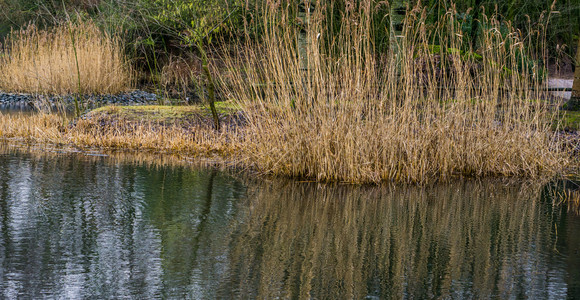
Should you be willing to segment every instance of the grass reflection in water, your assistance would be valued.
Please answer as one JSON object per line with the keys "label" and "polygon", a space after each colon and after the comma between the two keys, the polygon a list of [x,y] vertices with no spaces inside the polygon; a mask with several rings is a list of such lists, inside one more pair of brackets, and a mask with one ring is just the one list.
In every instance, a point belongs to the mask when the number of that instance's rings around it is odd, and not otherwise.
{"label": "grass reflection in water", "polygon": [[[464,298],[493,296],[502,298],[512,295],[543,297],[551,293],[548,284],[560,292],[566,293],[563,261],[558,262],[553,236],[554,227],[560,217],[558,208],[553,213],[540,208],[551,205],[538,205],[540,193],[524,187],[485,183],[461,182],[455,184],[428,188],[386,189],[358,187],[325,187],[292,183],[281,186],[264,184],[254,189],[255,195],[248,198],[247,222],[241,225],[232,252],[232,261],[240,291],[258,298],[348,298],[359,299],[371,296],[393,298],[410,297],[425,298],[454,296]],[[566,232],[561,232],[559,239],[566,239]]]}
{"label": "grass reflection in water", "polygon": [[227,299],[314,298],[318,299],[371,298],[560,298],[579,295],[580,279],[580,217],[558,202],[553,191],[565,187],[556,185],[549,188],[497,181],[458,181],[447,185],[380,187],[312,184],[281,180],[248,180],[245,174],[236,179],[218,170],[186,166],[188,162],[174,158],[174,164],[156,164],[148,157],[113,155],[107,157],[67,153],[53,154],[30,151],[0,155],[0,259],[0,290],[5,298],[17,295],[34,298],[46,295],[59,298],[77,294],[78,298],[146,298]]}

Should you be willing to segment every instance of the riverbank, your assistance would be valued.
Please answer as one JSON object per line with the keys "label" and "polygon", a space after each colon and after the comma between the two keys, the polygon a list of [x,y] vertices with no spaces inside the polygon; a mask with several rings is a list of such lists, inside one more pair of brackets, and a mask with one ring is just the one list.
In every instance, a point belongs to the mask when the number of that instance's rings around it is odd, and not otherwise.
{"label": "riverbank", "polygon": [[[447,31],[442,28],[456,28],[453,19],[440,19],[438,29],[428,26],[424,15],[416,11],[409,12],[414,21],[400,37],[401,47],[387,47],[378,53],[371,39],[373,28],[366,18],[372,11],[362,6],[361,11],[345,19],[342,29],[336,33],[336,43],[325,38],[335,31],[319,22],[308,28],[309,33],[321,33],[320,43],[296,43],[298,31],[270,13],[263,27],[269,29],[262,39],[241,41],[232,49],[215,49],[220,61],[212,63],[203,47],[199,47],[204,80],[185,80],[196,87],[209,104],[219,99],[229,99],[237,104],[236,113],[209,114],[206,107],[146,107],[140,110],[119,107],[98,109],[72,122],[61,115],[6,116],[1,127],[7,137],[75,145],[80,148],[124,149],[182,154],[194,157],[214,157],[235,162],[264,174],[326,182],[369,183],[399,182],[410,183],[445,182],[460,177],[513,177],[536,178],[563,174],[578,162],[576,135],[564,131],[561,112],[562,103],[553,100],[546,88],[545,71],[534,59],[537,49],[529,45],[530,39],[517,35],[498,35],[501,22],[493,17],[479,39],[478,46],[486,51],[474,52],[464,40],[457,40],[463,33],[458,29]],[[80,79],[90,78],[72,67],[65,70],[74,72],[54,82],[63,84],[56,94],[68,94],[83,91],[108,92],[90,88],[89,79],[84,89]],[[29,90],[36,91],[44,87],[47,94],[55,89],[52,83],[37,84],[26,77],[21,81],[31,83]],[[131,75],[128,79],[120,91],[132,89]],[[434,46],[432,35],[438,37],[439,44]],[[67,26],[56,32],[63,36]],[[62,51],[71,54],[69,46]]]}
{"label": "riverbank", "polygon": [[[133,106],[105,106],[94,110],[75,120],[61,114],[31,113],[8,113],[0,114],[0,138],[6,144],[33,145],[45,145],[49,148],[54,147],[89,153],[105,153],[118,152],[147,153],[155,155],[172,155],[188,162],[201,161],[221,165],[237,165],[242,167],[255,169],[260,172],[274,174],[260,169],[252,158],[255,154],[249,145],[255,144],[256,133],[251,131],[246,118],[240,107],[232,102],[218,102],[217,107],[222,125],[220,130],[215,129],[209,107],[203,105],[185,106],[161,106],[155,105]],[[571,156],[569,166],[575,165],[573,153],[579,153],[580,137],[578,133],[579,112],[569,112],[566,118],[562,118],[560,128],[568,128],[554,133],[555,144],[561,144]],[[561,172],[573,175],[579,169],[576,167],[563,167]],[[495,174],[496,176],[531,176],[523,172],[522,174]],[[452,177],[464,176],[473,177],[478,175],[457,172]],[[424,181],[430,181],[435,178],[429,178]],[[545,173],[538,172],[535,176]],[[486,176],[494,174],[482,174]]]}
{"label": "riverbank", "polygon": [[74,120],[64,114],[48,113],[10,113],[0,114],[0,137],[8,143],[12,142],[30,144],[47,144],[74,147],[81,150],[94,149],[140,151],[171,154],[181,154],[193,157],[218,158],[231,159],[238,147],[236,138],[240,119],[232,109],[225,104],[220,104],[218,109],[224,125],[220,131],[216,131],[212,126],[211,116],[208,108],[201,106],[107,106],[96,109]]}

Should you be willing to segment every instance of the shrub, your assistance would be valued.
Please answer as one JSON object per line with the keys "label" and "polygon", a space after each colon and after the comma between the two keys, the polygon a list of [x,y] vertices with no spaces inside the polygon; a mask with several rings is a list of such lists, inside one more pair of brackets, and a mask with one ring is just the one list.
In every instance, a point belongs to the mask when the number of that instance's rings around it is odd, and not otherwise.
{"label": "shrub", "polygon": [[[551,137],[550,124],[551,114],[547,102],[533,100],[544,98],[540,78],[529,72],[541,67],[518,68],[523,53],[528,54],[527,39],[516,32],[504,36],[498,29],[502,22],[489,18],[490,28],[481,31],[481,56],[462,55],[458,49],[467,48],[452,11],[442,16],[432,28],[426,24],[426,8],[416,7],[407,14],[401,37],[394,41],[397,45],[380,54],[373,48],[372,1],[361,1],[357,8],[344,10],[340,31],[331,39],[324,37],[330,33],[324,15],[325,7],[320,2],[311,16],[311,23],[304,31],[289,24],[282,23],[280,18],[265,19],[264,42],[251,42],[239,49],[240,57],[230,57],[229,62],[233,83],[228,92],[241,103],[250,127],[246,143],[245,154],[262,172],[327,181],[360,182],[400,181],[405,182],[424,182],[448,179],[455,176],[537,176],[554,173],[565,165],[568,157]],[[439,41],[441,55],[433,55],[428,46],[435,39]],[[272,5],[270,16],[284,14],[283,8]],[[297,43],[305,33],[305,46]]]}
{"label": "shrub", "polygon": [[103,33],[91,22],[77,24],[65,23],[47,31],[38,29],[35,25],[30,25],[21,30],[12,32],[9,38],[4,55],[0,59],[0,89],[15,92],[61,94],[79,93],[84,94],[111,94],[123,92],[132,87],[132,72],[121,50],[120,40],[116,37]]}

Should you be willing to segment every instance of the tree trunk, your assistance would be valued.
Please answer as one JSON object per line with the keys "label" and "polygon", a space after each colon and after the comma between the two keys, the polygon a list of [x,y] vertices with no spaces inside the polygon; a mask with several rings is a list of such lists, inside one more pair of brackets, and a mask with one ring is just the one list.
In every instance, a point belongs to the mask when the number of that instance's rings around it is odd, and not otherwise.
{"label": "tree trunk", "polygon": [[578,111],[580,111],[580,40],[579,38],[576,59],[576,65],[574,78],[572,90],[572,94],[570,100],[567,102],[566,107],[567,110]]}
{"label": "tree trunk", "polygon": [[402,39],[403,23],[404,23],[407,6],[407,0],[395,0],[391,1],[390,10],[390,46],[393,50],[393,53],[398,55],[400,50],[400,46]]}
{"label": "tree trunk", "polygon": [[475,51],[477,48],[477,42],[479,31],[479,26],[480,12],[482,4],[482,0],[475,0],[475,4],[473,8],[473,17],[471,23],[472,23],[471,34],[471,43],[472,51]]}
{"label": "tree trunk", "polygon": [[574,78],[572,92],[572,98],[576,100],[577,103],[580,99],[580,39],[579,37],[578,44],[576,58],[576,65]]}

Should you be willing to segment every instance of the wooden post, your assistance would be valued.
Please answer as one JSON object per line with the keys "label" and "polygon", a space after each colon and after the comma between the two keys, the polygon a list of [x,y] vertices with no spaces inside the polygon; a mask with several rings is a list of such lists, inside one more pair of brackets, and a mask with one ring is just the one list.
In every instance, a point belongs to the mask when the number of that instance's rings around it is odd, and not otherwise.
{"label": "wooden post", "polygon": [[569,110],[580,110],[580,39],[579,37],[578,44],[578,45],[576,57],[576,65],[574,79],[573,83],[571,99],[568,101],[567,108]]}
{"label": "wooden post", "polygon": [[390,13],[390,46],[393,50],[393,53],[398,56],[403,37],[402,35],[405,15],[407,7],[406,6],[406,0],[396,0],[391,2]]}
{"label": "wooden post", "polygon": [[578,44],[576,58],[576,65],[574,79],[572,91],[572,97],[575,98],[580,98],[580,39],[579,37]]}
{"label": "wooden post", "polygon": [[309,0],[302,0],[299,5],[298,18],[301,24],[300,32],[298,38],[298,51],[299,53],[301,66],[300,67],[303,71],[307,70],[309,66],[308,59],[308,32],[307,32],[310,21],[310,14],[313,9],[313,3]]}

